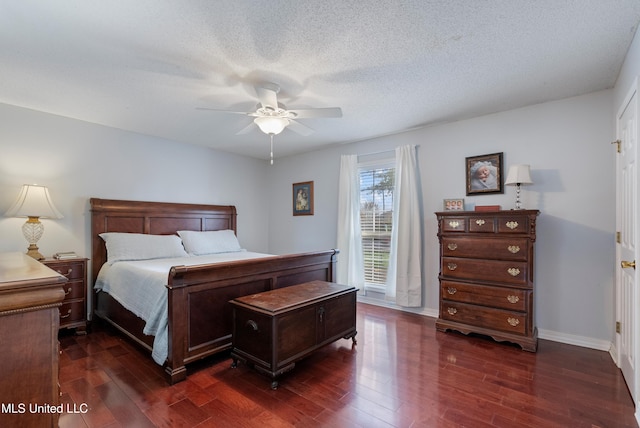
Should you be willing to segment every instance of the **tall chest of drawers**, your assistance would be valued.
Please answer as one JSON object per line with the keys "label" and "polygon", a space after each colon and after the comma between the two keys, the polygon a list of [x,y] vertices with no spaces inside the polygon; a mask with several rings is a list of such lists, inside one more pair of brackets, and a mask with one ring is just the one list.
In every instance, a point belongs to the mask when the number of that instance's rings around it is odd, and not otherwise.
{"label": "tall chest of drawers", "polygon": [[454,330],[467,334],[476,333],[492,337],[496,341],[516,343],[524,350],[533,352],[537,351],[537,331],[534,314],[534,245],[536,238],[536,220],[539,210],[515,210],[488,212],[436,212],[440,247],[440,298],[439,317],[435,325],[439,331]]}

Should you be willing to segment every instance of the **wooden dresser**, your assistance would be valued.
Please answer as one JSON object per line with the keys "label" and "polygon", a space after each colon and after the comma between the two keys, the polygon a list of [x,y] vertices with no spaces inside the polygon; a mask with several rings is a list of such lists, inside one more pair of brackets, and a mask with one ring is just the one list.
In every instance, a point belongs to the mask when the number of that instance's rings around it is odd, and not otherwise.
{"label": "wooden dresser", "polygon": [[536,238],[536,220],[539,210],[512,210],[489,212],[437,212],[440,253],[440,307],[436,328],[441,331],[454,330],[467,334],[474,333],[490,336],[495,340],[515,343],[527,351],[535,352],[537,348],[537,331],[534,314],[534,245]]}
{"label": "wooden dresser", "polygon": [[0,426],[31,427],[57,427],[58,415],[52,408],[59,405],[58,367],[59,361],[58,330],[59,318],[59,307],[64,298],[63,286],[67,279],[29,256],[17,253],[0,253],[0,335],[3,351],[3,357],[0,366]]}
{"label": "wooden dresser", "polygon": [[79,258],[60,260],[48,258],[40,261],[44,264],[67,278],[68,282],[64,286],[65,298],[60,309],[60,328],[75,328],[78,334],[86,334],[87,322],[87,258]]}

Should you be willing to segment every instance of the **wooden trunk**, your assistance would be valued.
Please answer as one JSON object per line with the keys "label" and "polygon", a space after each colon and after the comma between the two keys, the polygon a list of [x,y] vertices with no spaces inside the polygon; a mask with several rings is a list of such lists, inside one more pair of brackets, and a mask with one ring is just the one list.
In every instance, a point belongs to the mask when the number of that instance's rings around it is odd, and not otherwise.
{"label": "wooden trunk", "polygon": [[233,308],[233,344],[232,357],[236,366],[238,360],[250,362],[256,369],[272,378],[272,388],[276,389],[278,376],[294,368],[296,362],[318,349],[341,338],[351,338],[355,344],[356,326],[356,288],[323,281],[314,281],[308,283],[237,298],[231,301]]}

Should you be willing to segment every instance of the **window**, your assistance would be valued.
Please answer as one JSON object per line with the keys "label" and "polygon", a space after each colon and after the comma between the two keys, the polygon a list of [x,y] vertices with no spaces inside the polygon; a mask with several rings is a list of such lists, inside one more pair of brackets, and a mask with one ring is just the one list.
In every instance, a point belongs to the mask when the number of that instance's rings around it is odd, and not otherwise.
{"label": "window", "polygon": [[365,280],[366,287],[373,290],[384,291],[386,284],[387,273],[391,240],[395,170],[392,163],[387,161],[383,163],[360,165],[360,214]]}

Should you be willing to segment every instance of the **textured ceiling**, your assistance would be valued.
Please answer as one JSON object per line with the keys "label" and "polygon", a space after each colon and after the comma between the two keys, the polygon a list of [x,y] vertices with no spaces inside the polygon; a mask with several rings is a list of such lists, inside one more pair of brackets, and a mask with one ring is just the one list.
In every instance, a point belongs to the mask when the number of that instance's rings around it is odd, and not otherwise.
{"label": "textured ceiling", "polygon": [[268,81],[280,85],[279,101],[289,108],[342,107],[343,118],[299,119],[316,132],[304,138],[288,129],[275,137],[276,157],[314,150],[323,145],[362,140],[435,123],[457,120],[613,87],[640,18],[640,0],[504,0],[312,1],[110,0],[20,1],[0,0],[0,102],[117,128],[265,159],[269,156],[268,137],[256,129],[244,135],[235,134],[252,122],[250,117],[201,110],[197,107],[246,111],[256,109],[255,85]]}

